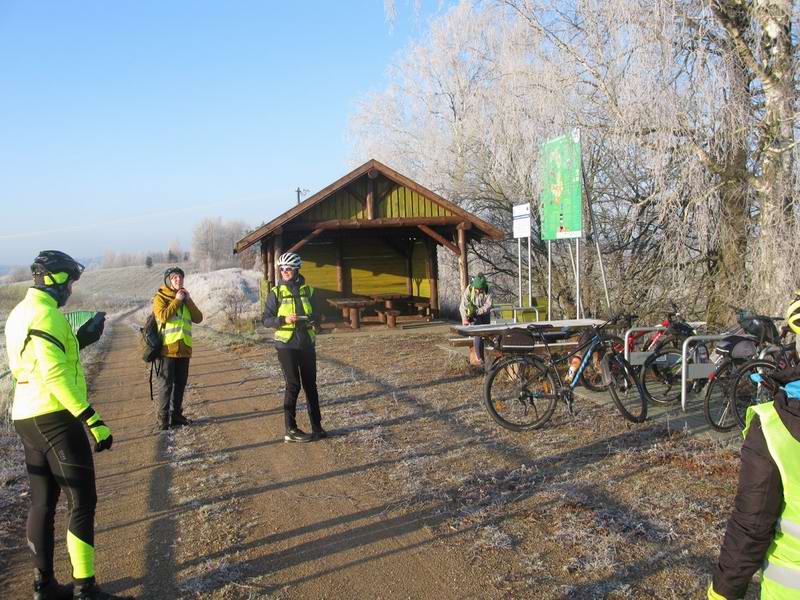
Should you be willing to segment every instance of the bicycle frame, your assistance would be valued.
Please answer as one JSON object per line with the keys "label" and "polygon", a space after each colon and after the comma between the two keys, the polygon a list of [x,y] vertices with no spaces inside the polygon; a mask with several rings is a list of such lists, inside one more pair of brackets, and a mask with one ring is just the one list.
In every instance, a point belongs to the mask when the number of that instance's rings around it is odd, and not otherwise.
{"label": "bicycle frame", "polygon": [[[553,356],[545,337],[542,332],[539,332],[539,337],[548,355],[548,360],[546,364],[548,368],[552,367],[560,381],[558,382],[563,382],[563,378],[558,369],[557,365],[570,360],[575,356],[588,348],[584,354],[581,363],[572,378],[569,385],[569,389],[574,389],[578,384],[582,375],[598,346],[602,345],[602,338],[598,333],[605,325],[597,327],[592,338],[567,355],[556,359]],[[530,332],[533,338],[534,334]]]}

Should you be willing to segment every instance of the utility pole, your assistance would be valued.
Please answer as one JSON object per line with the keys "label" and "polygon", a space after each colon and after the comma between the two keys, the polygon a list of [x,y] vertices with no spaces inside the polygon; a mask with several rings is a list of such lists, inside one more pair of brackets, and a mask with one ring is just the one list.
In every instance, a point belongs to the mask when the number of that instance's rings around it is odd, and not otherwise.
{"label": "utility pole", "polygon": [[307,189],[301,189],[298,185],[298,187],[295,191],[297,195],[297,204],[301,204],[301,196],[308,194],[309,190]]}

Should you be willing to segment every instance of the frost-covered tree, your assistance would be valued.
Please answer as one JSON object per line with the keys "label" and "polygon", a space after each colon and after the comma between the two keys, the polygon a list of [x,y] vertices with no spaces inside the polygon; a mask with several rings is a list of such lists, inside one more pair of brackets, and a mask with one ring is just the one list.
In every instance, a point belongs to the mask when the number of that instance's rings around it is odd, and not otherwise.
{"label": "frost-covered tree", "polygon": [[[615,305],[655,306],[670,296],[719,322],[725,320],[728,302],[774,309],[795,282],[783,256],[797,250],[796,178],[798,10],[789,0],[658,0],[650,3],[637,0],[498,0],[480,3],[463,2],[432,23],[426,38],[411,45],[392,67],[390,86],[363,99],[350,125],[356,162],[372,155],[404,170],[449,198],[510,231],[510,206],[538,197],[539,144],[546,139],[579,126],[583,135],[587,188],[596,208],[597,231],[588,230],[589,242],[597,236],[607,262]],[[500,278],[515,271],[514,243],[472,248],[472,257]],[[572,304],[571,263],[562,243],[557,254],[557,288],[567,308]],[[585,263],[589,309],[599,311],[601,294],[594,262]],[[544,245],[536,244],[536,265],[542,290]]]}

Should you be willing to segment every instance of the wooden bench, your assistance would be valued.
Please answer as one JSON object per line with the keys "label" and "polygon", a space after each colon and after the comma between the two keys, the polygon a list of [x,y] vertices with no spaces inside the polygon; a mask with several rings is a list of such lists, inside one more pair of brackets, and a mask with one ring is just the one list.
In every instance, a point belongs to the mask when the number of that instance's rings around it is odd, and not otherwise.
{"label": "wooden bench", "polygon": [[400,310],[391,309],[393,310],[385,310],[385,315],[387,326],[390,328],[396,328],[397,322],[397,316],[401,314]]}

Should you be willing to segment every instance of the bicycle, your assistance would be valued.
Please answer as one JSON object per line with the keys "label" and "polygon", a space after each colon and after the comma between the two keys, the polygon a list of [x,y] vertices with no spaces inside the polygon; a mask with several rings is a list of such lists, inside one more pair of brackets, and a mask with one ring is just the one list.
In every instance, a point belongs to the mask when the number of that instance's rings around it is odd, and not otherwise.
{"label": "bicycle", "polygon": [[[601,363],[608,390],[616,407],[625,418],[633,422],[641,422],[646,419],[647,409],[646,400],[632,368],[620,351],[616,351],[614,338],[602,334],[603,328],[619,320],[618,316],[602,324],[593,327],[594,335],[570,354],[556,358],[552,354],[548,340],[562,339],[569,336],[569,331],[560,334],[545,333],[546,325],[531,324],[522,329],[535,345],[539,341],[547,354],[546,360],[527,354],[504,356],[495,361],[486,375],[484,383],[484,403],[491,417],[502,427],[517,432],[541,428],[550,420],[559,399],[565,402],[570,415],[574,415],[574,389],[595,352],[602,349],[603,353]],[[569,383],[564,382],[562,374],[558,368],[559,364],[566,363],[580,352],[584,352],[580,365]]]}
{"label": "bicycle", "polygon": [[[681,348],[683,341],[692,336],[697,335],[695,328],[688,324],[678,312],[670,312],[667,319],[668,324],[666,334],[656,347],[654,352],[645,360],[639,373],[639,380],[648,402],[653,402],[666,404],[676,402],[681,398],[682,366],[682,357]],[[691,345],[686,363],[708,362],[709,358],[708,348],[702,342]],[[692,391],[699,392],[705,384],[707,380],[697,380],[691,384]]]}
{"label": "bicycle", "polygon": [[[725,333],[728,337],[717,343],[712,353],[712,361],[717,364],[715,371],[709,375],[704,402],[704,415],[708,424],[717,431],[728,432],[740,423],[736,416],[735,402],[731,402],[732,394],[732,384],[739,369],[759,355],[759,349],[766,355],[774,355],[779,348],[765,339],[764,331],[753,328],[752,318],[753,314],[748,310],[731,306],[736,315],[738,326]],[[752,330],[762,335],[753,335]]]}
{"label": "bicycle", "polygon": [[765,376],[784,369],[796,366],[798,361],[795,351],[794,344],[784,344],[774,322],[784,317],[770,317],[762,315],[754,315],[750,313],[746,331],[757,337],[761,343],[767,345],[759,353],[758,357],[743,364],[736,372],[733,377],[728,400],[731,411],[740,427],[744,428],[747,406],[771,400],[770,394],[772,390],[765,388],[763,382],[756,381],[751,376],[756,374]]}
{"label": "bicycle", "polygon": [[[601,365],[603,353],[601,349],[594,353],[581,375],[579,383],[588,390],[595,392],[599,392],[606,391],[607,387]],[[620,337],[613,335],[606,335],[607,339],[612,341],[615,352],[619,352],[624,354],[624,341]],[[632,314],[623,314],[619,316],[619,321],[624,323],[623,329],[630,329],[634,321],[638,319],[638,315]],[[630,348],[633,346],[635,339],[632,335],[628,342]],[[645,334],[641,332],[640,336]]]}

